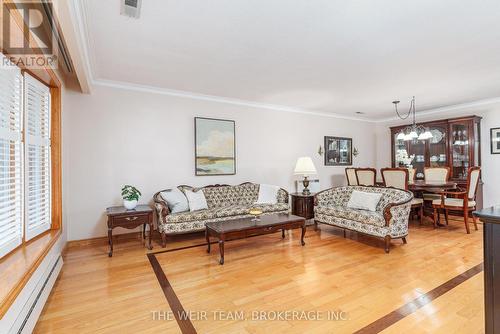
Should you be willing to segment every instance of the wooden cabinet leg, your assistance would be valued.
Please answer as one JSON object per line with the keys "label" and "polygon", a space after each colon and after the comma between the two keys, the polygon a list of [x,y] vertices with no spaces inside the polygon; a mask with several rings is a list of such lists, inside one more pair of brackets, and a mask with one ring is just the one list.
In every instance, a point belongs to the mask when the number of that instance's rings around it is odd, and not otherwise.
{"label": "wooden cabinet leg", "polygon": [[438,209],[436,208],[434,208],[433,221],[434,219],[434,228],[436,228],[438,223]]}
{"label": "wooden cabinet leg", "polygon": [[205,232],[205,236],[207,244],[207,253],[210,253],[211,249],[209,234],[208,235],[208,231],[206,228]]}
{"label": "wooden cabinet leg", "polygon": [[285,237],[285,231],[286,230],[282,229],[282,239],[286,238]]}
{"label": "wooden cabinet leg", "polygon": [[113,251],[113,247],[112,232],[112,228],[109,228],[108,226],[108,237],[109,251],[108,256],[111,257],[112,257]]}
{"label": "wooden cabinet leg", "polygon": [[223,265],[224,263],[224,240],[219,240],[219,244],[220,258],[220,262],[219,260],[220,265]]}
{"label": "wooden cabinet leg", "polygon": [[423,203],[420,207],[419,214],[419,220],[420,218],[419,223],[421,225],[423,225],[424,209]]}
{"label": "wooden cabinet leg", "polygon": [[305,224],[302,228],[301,237],[301,245],[304,246],[305,244],[304,239],[306,231],[306,227]]}
{"label": "wooden cabinet leg", "polygon": [[152,243],[152,239],[153,225],[151,222],[150,224],[147,225],[149,225],[148,240],[148,249],[151,250],[153,249]]}

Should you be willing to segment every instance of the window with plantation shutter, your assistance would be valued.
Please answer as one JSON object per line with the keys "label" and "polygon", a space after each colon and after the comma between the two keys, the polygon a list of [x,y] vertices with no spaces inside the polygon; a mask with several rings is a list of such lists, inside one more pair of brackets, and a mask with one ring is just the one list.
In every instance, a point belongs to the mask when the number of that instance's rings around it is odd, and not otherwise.
{"label": "window with plantation shutter", "polygon": [[49,88],[25,72],[24,79],[25,139],[25,239],[28,240],[51,228],[51,201],[50,130],[50,88]]}
{"label": "window with plantation shutter", "polygon": [[[22,109],[23,101],[22,97],[23,91],[23,79],[20,70],[14,66],[10,66],[0,65],[0,258],[8,253],[22,243],[23,237],[23,149],[22,135],[23,121]],[[6,61],[4,56],[0,53],[2,64]]]}

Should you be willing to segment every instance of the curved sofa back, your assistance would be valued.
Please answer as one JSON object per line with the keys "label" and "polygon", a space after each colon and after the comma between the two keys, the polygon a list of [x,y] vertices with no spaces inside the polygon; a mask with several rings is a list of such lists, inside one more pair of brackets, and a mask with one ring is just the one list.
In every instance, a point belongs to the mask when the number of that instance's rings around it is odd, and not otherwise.
{"label": "curved sofa back", "polygon": [[388,187],[360,186],[347,186],[343,187],[338,187],[329,189],[318,193],[315,197],[315,204],[321,206],[346,206],[354,190],[373,193],[378,193],[382,194],[381,199],[377,206],[377,211],[382,212],[387,205],[391,203],[396,204],[401,204],[412,200],[413,196],[411,192],[394,188]]}
{"label": "curved sofa back", "polygon": [[[199,188],[195,188],[187,185],[181,185],[177,187],[181,190],[186,189],[191,189],[202,190],[205,196],[207,203],[209,209],[213,208],[230,206],[235,205],[250,205],[256,202],[258,198],[259,190],[260,185],[255,183],[247,182],[239,185],[211,185]],[[283,189],[279,189],[277,196],[277,202],[281,204],[284,203],[288,203],[288,192]],[[163,190],[156,193],[153,198],[155,202],[164,202],[160,194],[161,192],[167,190]]]}

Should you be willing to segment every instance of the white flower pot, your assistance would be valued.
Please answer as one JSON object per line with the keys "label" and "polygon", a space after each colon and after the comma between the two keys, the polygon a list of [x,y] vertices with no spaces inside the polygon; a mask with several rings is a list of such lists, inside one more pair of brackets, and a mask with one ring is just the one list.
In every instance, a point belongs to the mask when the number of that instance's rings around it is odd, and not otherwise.
{"label": "white flower pot", "polygon": [[138,201],[136,200],[130,200],[132,201],[126,200],[124,198],[123,203],[124,207],[129,210],[130,210],[134,209],[137,205]]}

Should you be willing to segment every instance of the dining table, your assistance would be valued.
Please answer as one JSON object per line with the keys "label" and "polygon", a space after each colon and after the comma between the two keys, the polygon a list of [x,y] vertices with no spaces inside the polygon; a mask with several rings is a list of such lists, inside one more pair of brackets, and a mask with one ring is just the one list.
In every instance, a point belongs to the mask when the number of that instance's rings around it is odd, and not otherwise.
{"label": "dining table", "polygon": [[[457,189],[457,183],[452,181],[448,181],[442,182],[420,180],[416,180],[408,184],[408,189],[414,193],[416,198],[417,197],[423,198],[423,193],[428,193],[439,194],[443,192]],[[424,215],[430,217],[433,219],[434,213],[432,206],[425,206],[424,202]],[[442,227],[444,225],[440,223],[440,217],[438,217],[438,221],[437,225]]]}
{"label": "dining table", "polygon": [[440,182],[420,180],[416,180],[409,183],[408,186],[409,190],[413,192],[418,192],[439,193],[445,191],[453,190],[457,189],[457,183],[450,181]]}

